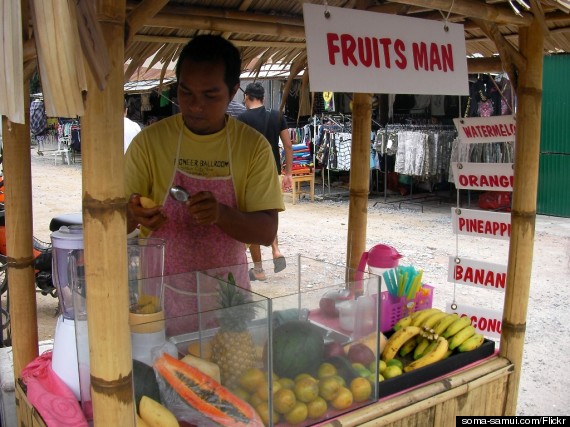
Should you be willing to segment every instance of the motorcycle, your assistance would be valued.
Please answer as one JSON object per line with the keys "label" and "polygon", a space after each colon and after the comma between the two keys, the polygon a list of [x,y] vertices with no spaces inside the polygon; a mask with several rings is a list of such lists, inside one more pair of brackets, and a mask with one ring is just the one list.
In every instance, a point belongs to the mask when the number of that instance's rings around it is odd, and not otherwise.
{"label": "motorcycle", "polygon": [[[0,321],[1,328],[0,343],[0,347],[9,346],[11,345],[8,281],[7,265],[6,236],[3,183],[3,176],[0,176],[0,297],[5,295],[0,306]],[[52,278],[52,247],[51,243],[46,243],[33,236],[33,252],[36,290],[43,295],[50,295],[57,299],[57,290],[54,285]],[[6,305],[4,308],[4,301]]]}

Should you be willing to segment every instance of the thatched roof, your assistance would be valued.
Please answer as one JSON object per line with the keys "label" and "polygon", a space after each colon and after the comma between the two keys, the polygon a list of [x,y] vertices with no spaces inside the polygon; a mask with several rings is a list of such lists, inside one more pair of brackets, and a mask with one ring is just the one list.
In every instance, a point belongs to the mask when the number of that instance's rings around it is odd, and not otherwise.
{"label": "thatched roof", "polygon": [[[222,34],[241,49],[243,69],[254,76],[265,64],[278,63],[291,67],[290,78],[294,78],[307,67],[303,10],[303,1],[284,0],[127,0],[125,30],[125,82],[133,77],[164,79],[184,44],[194,36],[204,33]],[[90,1],[64,2],[35,0],[30,3],[32,37],[24,42],[22,51],[13,50],[22,32],[18,25],[20,18],[17,6],[3,10],[4,39],[0,46],[0,53],[7,57],[4,74],[0,80],[0,96],[11,101],[7,106],[0,106],[0,112],[19,124],[24,120],[23,110],[19,106],[23,93],[14,82],[25,81],[39,67],[48,113],[55,116],[83,115],[82,91],[86,89],[83,55],[99,88],[104,88],[111,67],[98,18]],[[355,8],[375,12],[459,23],[464,25],[469,72],[506,71],[512,81],[516,81],[516,70],[525,69],[525,60],[518,51],[518,30],[528,26],[535,15],[545,35],[544,54],[570,52],[570,0],[400,0],[396,1],[364,0],[314,0],[318,4],[326,4],[330,7]],[[160,72],[151,76],[145,73],[147,67],[158,68]],[[120,17],[104,17],[122,22]]]}
{"label": "thatched roof", "polygon": [[[129,29],[130,36],[126,51],[126,59],[132,61],[126,75],[127,79],[150,55],[155,55],[156,62],[166,65],[176,58],[183,44],[195,35],[205,33],[223,34],[241,49],[244,67],[255,71],[266,62],[282,62],[306,65],[305,35],[301,1],[281,0],[258,1],[254,0],[212,0],[208,1],[190,0],[163,1],[164,6],[152,16],[147,15],[142,21],[140,15],[145,7],[145,1],[129,0],[127,22],[141,22],[140,27]],[[330,0],[325,2],[330,6],[362,9],[377,12],[444,21],[448,16],[449,22],[464,23],[467,53],[470,58],[491,58],[499,54],[496,42],[506,42],[514,48],[518,48],[518,28],[530,24],[531,13],[540,15],[546,31],[545,54],[570,51],[570,0],[512,0],[508,1],[496,0],[479,1],[475,0],[419,0],[379,1]],[[526,1],[531,8],[528,12],[523,5]],[[319,0],[311,3],[325,4]]]}

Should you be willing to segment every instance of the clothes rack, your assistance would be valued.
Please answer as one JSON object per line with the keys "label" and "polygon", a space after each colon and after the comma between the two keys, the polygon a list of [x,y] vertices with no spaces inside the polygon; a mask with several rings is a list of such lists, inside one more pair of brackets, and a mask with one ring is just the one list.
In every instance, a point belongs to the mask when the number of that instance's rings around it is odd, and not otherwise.
{"label": "clothes rack", "polygon": [[[451,125],[431,124],[420,124],[400,123],[398,124],[389,124],[378,130],[375,147],[383,156],[384,178],[384,203],[398,203],[399,209],[403,203],[421,204],[423,213],[423,204],[428,201],[441,201],[441,197],[432,194],[425,196],[415,196],[413,192],[414,176],[426,179],[436,179],[440,181],[449,166],[452,142],[456,134],[455,127]],[[387,155],[396,155],[395,172],[404,173],[410,177],[410,194],[404,198],[400,198],[389,202],[387,190],[388,176]],[[419,136],[411,142],[412,150],[407,155],[402,151],[401,141],[389,140],[395,135],[399,138]],[[402,162],[414,162],[415,168],[402,168]],[[416,151],[423,146],[425,150],[424,154]],[[378,137],[383,138],[379,144]]]}

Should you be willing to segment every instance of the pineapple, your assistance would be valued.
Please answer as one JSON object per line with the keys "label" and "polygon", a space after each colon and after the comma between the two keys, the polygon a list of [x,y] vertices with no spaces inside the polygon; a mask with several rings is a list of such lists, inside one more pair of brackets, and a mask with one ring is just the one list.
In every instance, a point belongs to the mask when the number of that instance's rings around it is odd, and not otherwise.
{"label": "pineapple", "polygon": [[234,389],[238,386],[241,375],[248,369],[256,366],[256,352],[252,336],[247,328],[247,323],[255,317],[255,307],[235,284],[234,276],[229,272],[228,283],[220,281],[218,289],[218,304],[221,309],[219,320],[219,329],[211,341],[211,360],[220,367],[222,385],[230,389]]}

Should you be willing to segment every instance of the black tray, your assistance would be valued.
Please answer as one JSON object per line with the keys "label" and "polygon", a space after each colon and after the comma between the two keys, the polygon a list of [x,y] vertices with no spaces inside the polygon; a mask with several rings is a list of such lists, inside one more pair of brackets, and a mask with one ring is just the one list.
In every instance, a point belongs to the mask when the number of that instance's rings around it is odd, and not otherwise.
{"label": "black tray", "polygon": [[379,382],[379,399],[419,385],[464,367],[479,360],[489,357],[495,352],[495,342],[491,340],[485,339],[484,343],[478,348],[469,352],[459,353],[454,353],[446,359],[440,361],[398,376]]}

